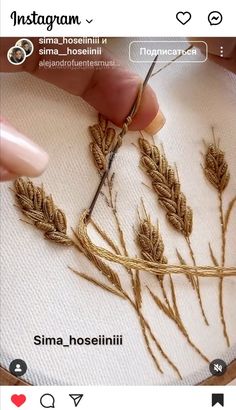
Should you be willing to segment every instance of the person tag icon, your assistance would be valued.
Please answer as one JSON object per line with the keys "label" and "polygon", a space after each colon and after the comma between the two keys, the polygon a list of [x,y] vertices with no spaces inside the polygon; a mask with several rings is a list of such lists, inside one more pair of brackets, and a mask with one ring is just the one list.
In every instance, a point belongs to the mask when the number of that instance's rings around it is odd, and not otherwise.
{"label": "person tag icon", "polygon": [[21,373],[22,372],[21,365],[18,363],[17,362],[14,372],[15,370],[15,374],[17,371],[17,373]]}
{"label": "person tag icon", "polygon": [[9,369],[10,373],[17,377],[21,377],[22,376],[26,373],[27,369],[27,366],[25,362],[21,359],[14,359],[10,364]]}

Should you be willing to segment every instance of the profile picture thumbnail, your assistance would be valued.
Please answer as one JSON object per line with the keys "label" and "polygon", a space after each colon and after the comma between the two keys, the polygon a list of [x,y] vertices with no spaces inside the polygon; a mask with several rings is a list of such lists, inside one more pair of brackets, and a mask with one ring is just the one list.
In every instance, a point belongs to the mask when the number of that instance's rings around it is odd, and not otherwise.
{"label": "profile picture thumbnail", "polygon": [[7,55],[8,60],[11,64],[18,65],[22,64],[25,60],[27,58],[33,53],[34,47],[32,41],[26,38],[22,38],[17,41],[15,45],[8,50]]}
{"label": "profile picture thumbnail", "polygon": [[28,40],[30,39],[23,38],[19,40],[18,40],[15,45],[20,47],[24,49],[26,56],[27,57],[29,57],[33,52],[34,47],[32,41]]}
{"label": "profile picture thumbnail", "polygon": [[8,60],[11,64],[18,65],[22,64],[25,61],[26,57],[26,53],[25,51],[22,47],[14,46],[8,50],[7,56]]}

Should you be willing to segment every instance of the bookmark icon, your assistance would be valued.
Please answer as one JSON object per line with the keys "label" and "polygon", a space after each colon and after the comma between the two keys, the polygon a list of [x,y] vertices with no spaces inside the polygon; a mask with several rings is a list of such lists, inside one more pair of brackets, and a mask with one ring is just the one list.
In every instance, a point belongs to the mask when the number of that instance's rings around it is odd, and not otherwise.
{"label": "bookmark icon", "polygon": [[69,394],[69,396],[73,399],[75,407],[76,407],[78,406],[80,402],[83,397],[83,394]]}
{"label": "bookmark icon", "polygon": [[218,393],[216,394],[212,394],[212,407],[213,407],[217,404],[218,404],[222,407],[224,407],[224,394],[220,394]]}

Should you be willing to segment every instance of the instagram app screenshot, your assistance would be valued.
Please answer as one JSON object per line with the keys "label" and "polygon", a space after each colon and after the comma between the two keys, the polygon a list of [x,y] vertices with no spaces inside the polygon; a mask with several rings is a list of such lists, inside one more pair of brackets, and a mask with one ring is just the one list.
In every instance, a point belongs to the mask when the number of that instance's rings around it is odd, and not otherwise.
{"label": "instagram app screenshot", "polygon": [[1,410],[78,409],[164,408],[185,409],[235,408],[236,400],[236,75],[235,5],[211,1],[207,4],[139,2],[72,2],[16,2],[11,0],[1,6],[1,134],[0,158],[1,198]]}

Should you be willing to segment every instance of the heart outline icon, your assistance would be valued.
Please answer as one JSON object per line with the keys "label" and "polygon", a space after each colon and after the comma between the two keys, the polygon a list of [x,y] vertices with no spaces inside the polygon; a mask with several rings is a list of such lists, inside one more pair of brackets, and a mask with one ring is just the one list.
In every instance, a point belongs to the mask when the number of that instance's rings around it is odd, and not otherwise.
{"label": "heart outline icon", "polygon": [[17,407],[19,407],[23,405],[24,404],[26,400],[26,396],[22,394],[19,395],[15,394],[11,396],[11,400],[13,404]]}
{"label": "heart outline icon", "polygon": [[183,12],[181,11],[176,14],[176,19],[183,25],[184,25],[190,21],[191,17],[192,17],[190,12],[187,11]]}

